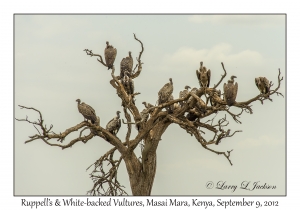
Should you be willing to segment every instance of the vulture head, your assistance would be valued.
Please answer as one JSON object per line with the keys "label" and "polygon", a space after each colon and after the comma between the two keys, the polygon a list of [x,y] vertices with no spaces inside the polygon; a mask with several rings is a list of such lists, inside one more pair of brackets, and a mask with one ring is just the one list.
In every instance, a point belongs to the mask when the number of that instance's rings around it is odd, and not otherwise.
{"label": "vulture head", "polygon": [[81,100],[79,99],[78,99],[75,101],[79,103],[77,104],[80,104]]}
{"label": "vulture head", "polygon": [[187,90],[192,87],[188,86],[185,86],[185,89]]}
{"label": "vulture head", "polygon": [[120,117],[120,113],[122,112],[118,111],[116,113],[118,117]]}
{"label": "vulture head", "polygon": [[172,82],[172,78],[169,78],[170,84],[174,84]]}
{"label": "vulture head", "polygon": [[109,47],[109,43],[110,42],[106,41],[107,49]]}
{"label": "vulture head", "polygon": [[200,69],[202,69],[203,63],[201,60],[200,65]]}

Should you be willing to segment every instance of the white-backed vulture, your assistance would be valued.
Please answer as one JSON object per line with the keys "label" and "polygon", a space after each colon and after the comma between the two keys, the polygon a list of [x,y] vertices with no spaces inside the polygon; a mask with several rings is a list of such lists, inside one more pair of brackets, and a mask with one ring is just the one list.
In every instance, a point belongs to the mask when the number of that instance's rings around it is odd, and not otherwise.
{"label": "white-backed vulture", "polygon": [[203,65],[203,62],[200,62],[200,69],[198,70],[196,70],[196,74],[200,85],[200,87],[209,87],[210,81],[211,73],[210,69],[207,70],[205,66],[201,66]]}
{"label": "white-backed vulture", "polygon": [[238,78],[235,76],[231,76],[231,80],[228,80],[228,84],[224,83],[223,87],[224,91],[224,98],[227,103],[228,106],[232,106],[235,102],[238,90],[238,83],[233,84],[234,82],[234,78]]}
{"label": "white-backed vulture", "polygon": [[159,105],[168,101],[170,96],[172,95],[173,91],[173,85],[172,78],[169,79],[170,82],[165,84],[160,90],[158,93],[158,105]]}

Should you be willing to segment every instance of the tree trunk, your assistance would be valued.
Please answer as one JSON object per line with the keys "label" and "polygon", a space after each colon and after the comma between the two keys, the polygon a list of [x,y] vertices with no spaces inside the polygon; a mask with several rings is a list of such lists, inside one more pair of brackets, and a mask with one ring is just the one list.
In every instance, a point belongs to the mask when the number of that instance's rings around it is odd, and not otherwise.
{"label": "tree trunk", "polygon": [[138,159],[134,153],[127,155],[124,159],[128,173],[132,192],[133,195],[140,196],[150,196],[152,189],[156,172],[156,151],[158,144],[161,139],[161,136],[165,131],[170,124],[170,122],[159,122],[149,133],[144,140],[145,140],[145,144],[144,149],[142,153],[142,164]]}

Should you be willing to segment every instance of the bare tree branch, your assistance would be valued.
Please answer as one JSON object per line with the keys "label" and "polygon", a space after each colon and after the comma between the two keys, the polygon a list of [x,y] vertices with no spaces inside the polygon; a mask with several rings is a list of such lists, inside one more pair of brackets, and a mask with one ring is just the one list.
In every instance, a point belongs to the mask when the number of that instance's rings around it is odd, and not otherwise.
{"label": "bare tree branch", "polygon": [[96,59],[102,64],[107,67],[106,63],[104,63],[104,62],[101,55],[97,54],[95,54],[91,51],[93,50],[84,49],[83,51],[85,51],[88,56],[89,54],[92,58],[92,56],[95,56],[100,57]]}
{"label": "bare tree branch", "polygon": [[223,74],[225,75],[221,75],[221,78],[219,82],[215,85],[214,85],[213,89],[216,89],[218,86],[226,76],[227,74],[227,73],[224,66],[223,62],[221,62],[222,67],[225,73]]}
{"label": "bare tree branch", "polygon": [[139,54],[139,57],[137,58],[138,64],[138,71],[134,73],[133,77],[132,75],[132,79],[133,79],[139,76],[142,70],[142,65],[143,63],[141,61],[141,57],[144,50],[143,43],[137,38],[135,34],[134,35],[135,41],[136,39],[139,43],[140,42],[142,50],[141,51]]}

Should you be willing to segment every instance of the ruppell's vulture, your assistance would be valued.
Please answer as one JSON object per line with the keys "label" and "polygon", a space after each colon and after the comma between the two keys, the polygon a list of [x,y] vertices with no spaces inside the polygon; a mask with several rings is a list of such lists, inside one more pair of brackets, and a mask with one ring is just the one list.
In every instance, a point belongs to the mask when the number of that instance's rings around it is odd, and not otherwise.
{"label": "ruppell's vulture", "polygon": [[120,74],[120,78],[122,79],[125,75],[125,71],[128,71],[130,77],[132,76],[133,60],[132,55],[131,57],[131,53],[129,50],[129,56],[125,58],[123,58],[120,64],[120,69],[121,67]]}
{"label": "ruppell's vulture", "polygon": [[255,78],[255,83],[257,87],[260,91],[262,94],[266,94],[270,92],[270,84],[269,80],[265,77],[257,77],[259,78]]}
{"label": "ruppell's vulture", "polygon": [[117,49],[115,48],[111,45],[110,46],[108,40],[106,43],[107,45],[104,51],[105,58],[106,64],[108,68],[108,70],[112,68],[117,54]]}
{"label": "ruppell's vulture", "polygon": [[117,116],[115,117],[107,123],[106,128],[111,134],[116,135],[118,132],[121,126],[120,111],[118,111],[116,112]]}
{"label": "ruppell's vulture", "polygon": [[125,71],[124,74],[124,76],[121,81],[125,90],[127,93],[128,94],[133,94],[134,92],[134,81],[131,79],[129,74],[128,71]]}
{"label": "ruppell's vulture", "polygon": [[75,101],[79,103],[77,104],[79,112],[83,115],[85,119],[90,120],[94,125],[97,120],[97,117],[95,111],[92,107],[87,104],[86,105],[83,101],[82,104],[80,99],[78,99]]}
{"label": "ruppell's vulture", "polygon": [[139,132],[141,125],[141,123],[146,123],[149,117],[149,113],[147,108],[143,109],[142,112],[140,112],[141,118],[140,124],[139,122],[138,124],[137,122],[136,127]]}
{"label": "ruppell's vulture", "polygon": [[[212,97],[211,95],[210,100],[211,106],[216,106],[218,104]],[[219,90],[215,93],[213,94],[216,94],[220,99],[221,97],[221,90]]]}
{"label": "ruppell's vulture", "polygon": [[[145,108],[150,111],[147,111],[151,114],[154,110],[152,107],[155,107],[153,105],[144,101],[144,102],[141,103],[144,104]],[[148,109],[152,108],[151,110]]]}

